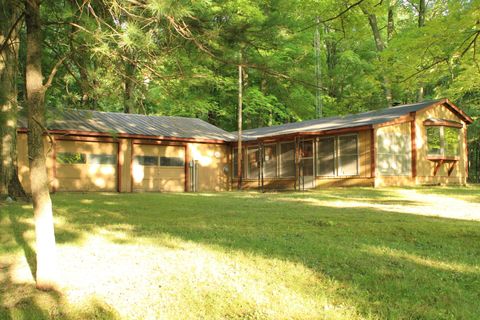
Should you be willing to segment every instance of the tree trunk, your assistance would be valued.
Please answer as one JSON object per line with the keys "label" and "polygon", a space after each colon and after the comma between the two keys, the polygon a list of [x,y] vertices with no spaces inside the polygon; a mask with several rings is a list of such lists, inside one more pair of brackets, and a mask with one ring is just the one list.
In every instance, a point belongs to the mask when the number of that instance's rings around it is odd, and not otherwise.
{"label": "tree trunk", "polygon": [[[366,9],[362,8],[362,11],[367,15],[374,39],[377,51],[379,53],[383,52],[386,47],[381,35],[378,25],[376,15],[367,11]],[[388,106],[392,106],[393,99],[391,89],[391,85],[389,77],[387,75],[383,75],[383,82],[385,97],[387,101]]]}
{"label": "tree trunk", "polygon": [[[426,1],[424,0],[420,0],[419,3],[419,10],[418,15],[419,13],[418,20],[418,27],[421,28],[425,25],[426,5]],[[421,83],[420,81],[419,86],[417,93],[417,101],[421,103],[424,99],[424,86],[422,82]]]}
{"label": "tree trunk", "polygon": [[238,145],[237,156],[237,176],[238,180],[237,189],[241,191],[242,183],[242,140],[243,118],[242,120],[243,108],[243,74],[242,65],[239,65],[238,68],[238,140],[237,147]]}
{"label": "tree trunk", "polygon": [[25,0],[27,50],[26,59],[26,102],[28,110],[28,147],[30,174],[30,180],[34,213],[36,240],[36,285],[38,289],[49,290],[57,288],[56,273],[56,252],[52,206],[49,191],[46,164],[46,157],[43,136],[45,125],[45,105],[44,101],[46,88],[43,84],[43,79],[41,66],[43,41],[41,32],[40,9],[40,0]]}
{"label": "tree trunk", "polygon": [[392,39],[394,31],[395,31],[394,16],[394,4],[391,0],[388,5],[387,24],[387,42],[390,42],[391,38]]}
{"label": "tree trunk", "polygon": [[135,82],[135,75],[136,67],[133,63],[129,61],[125,61],[124,92],[124,113],[135,113],[135,100],[134,96]]}
{"label": "tree trunk", "polygon": [[5,44],[0,54],[0,145],[1,158],[0,165],[0,194],[7,194],[14,199],[19,198],[25,198],[26,194],[18,178],[17,169],[16,133],[17,129],[17,99],[16,80],[18,65],[19,33],[23,19],[22,14],[22,9],[16,4],[7,4],[2,0],[0,4],[3,9],[0,10],[0,43]]}

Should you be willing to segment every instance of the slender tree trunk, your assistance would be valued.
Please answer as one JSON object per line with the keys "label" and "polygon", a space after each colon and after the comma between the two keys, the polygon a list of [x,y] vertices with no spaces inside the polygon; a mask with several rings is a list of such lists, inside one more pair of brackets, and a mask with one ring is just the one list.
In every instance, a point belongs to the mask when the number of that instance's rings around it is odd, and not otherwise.
{"label": "slender tree trunk", "polygon": [[243,111],[243,74],[242,65],[239,65],[238,68],[238,142],[237,147],[238,145],[237,156],[237,176],[238,180],[237,189],[240,190],[242,186],[242,154],[243,156],[242,147],[242,137],[243,121],[242,117]]}
{"label": "slender tree trunk", "polygon": [[388,5],[387,24],[387,42],[390,42],[393,36],[395,30],[394,17],[395,12],[394,11],[394,5],[395,7],[394,1],[390,1]]}
{"label": "slender tree trunk", "polygon": [[36,285],[38,289],[45,290],[55,289],[57,285],[56,276],[56,252],[52,204],[49,192],[46,164],[46,157],[43,136],[45,125],[45,105],[44,101],[46,88],[43,84],[43,79],[41,66],[43,41],[41,32],[40,9],[40,0],[25,0],[25,18],[27,30],[26,85],[26,102],[28,110],[28,148],[30,172],[30,177],[35,223],[37,264],[36,275]]}
{"label": "slender tree trunk", "polygon": [[26,194],[18,178],[16,142],[17,120],[17,100],[16,79],[18,67],[19,31],[23,21],[22,8],[16,3],[7,5],[6,1],[0,0],[0,5],[2,9],[0,11],[0,43],[5,44],[0,54],[0,145],[1,156],[0,167],[0,194],[7,194],[13,198],[25,198]]}
{"label": "slender tree trunk", "polygon": [[129,61],[125,61],[125,65],[124,88],[124,113],[135,113],[135,100],[134,96],[135,84],[135,77],[136,67],[133,63]]}
{"label": "slender tree trunk", "polygon": [[[419,28],[421,28],[425,25],[426,5],[426,1],[424,0],[419,0],[418,25]],[[422,82],[421,83],[420,81],[419,86],[417,93],[417,101],[420,102],[424,100],[424,86]]]}
{"label": "slender tree trunk", "polygon": [[[362,8],[363,12],[367,15],[368,19],[372,32],[376,46],[377,52],[383,52],[386,46],[383,40],[379,29],[376,15],[367,11],[366,9]],[[388,106],[392,106],[393,99],[391,89],[391,83],[389,78],[387,75],[383,75],[383,83],[385,95],[387,102]]]}

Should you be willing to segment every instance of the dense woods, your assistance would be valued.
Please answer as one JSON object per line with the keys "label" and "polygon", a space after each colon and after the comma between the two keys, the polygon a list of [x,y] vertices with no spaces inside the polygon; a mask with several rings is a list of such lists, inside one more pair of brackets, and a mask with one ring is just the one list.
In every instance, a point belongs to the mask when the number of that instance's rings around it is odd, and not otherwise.
{"label": "dense woods", "polygon": [[[229,130],[236,129],[238,98],[238,65],[243,65],[244,107],[244,128],[315,118],[316,92],[320,95],[324,116],[339,115],[438,97],[448,97],[475,117],[479,106],[479,65],[476,52],[480,29],[479,1],[320,1],[159,1],[71,1],[42,1],[42,15],[45,52],[42,60],[43,70],[59,69],[46,94],[47,111],[65,107],[152,114],[196,116]],[[25,68],[25,28],[20,29],[20,59],[17,71],[19,76]],[[18,76],[17,86],[20,105],[24,105],[25,88],[22,77]],[[318,73],[314,44],[316,31],[319,35]],[[14,1],[4,1],[2,11],[16,6]],[[10,26],[17,21],[12,17]]]}

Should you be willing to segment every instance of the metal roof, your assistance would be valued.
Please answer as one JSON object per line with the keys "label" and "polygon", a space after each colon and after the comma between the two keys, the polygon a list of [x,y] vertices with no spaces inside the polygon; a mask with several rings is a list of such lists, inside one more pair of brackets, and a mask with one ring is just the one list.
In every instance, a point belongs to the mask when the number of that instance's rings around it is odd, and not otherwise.
{"label": "metal roof", "polygon": [[[46,122],[48,130],[79,131],[109,134],[125,134],[169,138],[185,138],[194,139],[217,140],[232,142],[237,140],[237,133],[225,131],[200,119],[174,116],[154,116],[85,110],[64,109],[56,111],[55,115]],[[436,104],[445,104],[453,111],[468,123],[472,123],[472,119],[447,99],[439,99],[416,103],[396,106],[388,108],[350,115],[317,119],[268,127],[247,130],[243,130],[243,140],[248,141],[291,134],[314,132],[358,127],[385,123]],[[20,120],[19,126],[26,128],[25,120]]]}
{"label": "metal roof", "polygon": [[47,120],[47,127],[49,130],[82,131],[100,133],[142,135],[148,136],[163,137],[186,138],[230,141],[234,138],[232,134],[204,121],[200,119],[172,116],[152,116],[111,112],[103,112],[97,111],[65,109],[66,110],[56,111],[55,115]]}
{"label": "metal roof", "polygon": [[[249,141],[261,138],[272,137],[303,132],[318,132],[322,131],[358,127],[368,125],[373,125],[388,122],[409,114],[410,112],[414,112],[445,100],[439,99],[437,100],[432,100],[419,103],[409,104],[396,106],[384,109],[337,117],[331,117],[273,126],[244,130],[242,133],[244,140]],[[235,136],[238,133],[232,132]]]}

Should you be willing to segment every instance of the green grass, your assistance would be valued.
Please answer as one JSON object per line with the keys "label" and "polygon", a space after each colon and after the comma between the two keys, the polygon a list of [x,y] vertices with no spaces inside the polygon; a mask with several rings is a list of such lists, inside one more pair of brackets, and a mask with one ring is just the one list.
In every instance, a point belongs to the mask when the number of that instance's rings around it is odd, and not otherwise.
{"label": "green grass", "polygon": [[31,206],[27,204],[0,205],[0,319],[331,319],[479,319],[480,308],[480,187],[461,188],[372,189],[368,188],[333,189],[303,193],[255,193],[245,192],[197,194],[57,194],[53,196],[59,266],[62,289],[54,293],[35,292],[31,270],[35,262]]}

